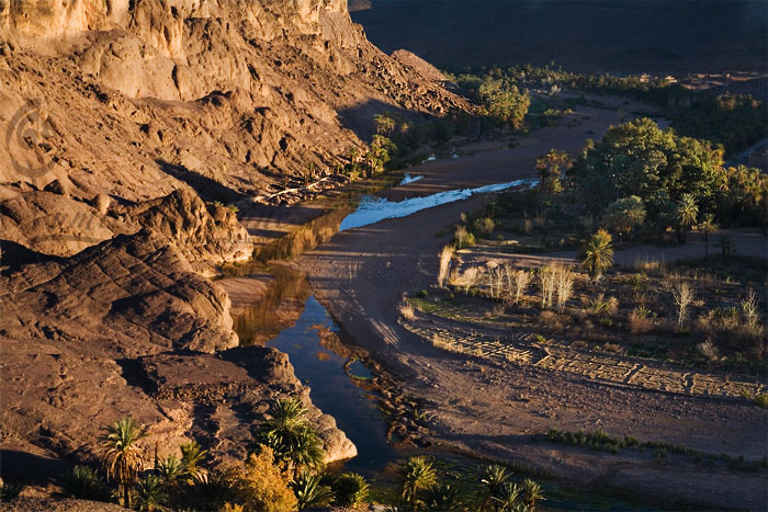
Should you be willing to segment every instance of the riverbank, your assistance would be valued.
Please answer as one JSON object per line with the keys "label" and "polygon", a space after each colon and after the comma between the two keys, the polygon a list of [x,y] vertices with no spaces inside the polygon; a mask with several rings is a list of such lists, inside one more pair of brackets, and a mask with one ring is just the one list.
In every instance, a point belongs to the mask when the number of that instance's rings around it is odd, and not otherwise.
{"label": "riverbank", "polygon": [[[722,400],[658,392],[640,392],[550,370],[511,363],[479,361],[463,355],[447,354],[428,345],[400,325],[397,307],[405,292],[429,288],[435,283],[439,250],[448,238],[435,236],[465,212],[482,204],[487,199],[478,195],[465,201],[440,206],[400,219],[389,219],[374,225],[345,231],[296,261],[307,274],[317,299],[328,309],[343,332],[370,352],[372,357],[397,378],[398,387],[419,403],[419,412],[427,418],[419,443],[486,456],[541,469],[582,489],[635,496],[664,507],[761,508],[765,503],[763,474],[732,473],[678,461],[648,461],[641,458],[598,454],[537,442],[538,436],[554,427],[571,431],[603,429],[613,435],[631,435],[637,438],[682,445],[704,451],[751,458],[765,452],[765,438],[754,433],[764,431],[766,412],[749,405]],[[408,171],[425,177],[409,185],[388,191],[384,197],[399,199],[453,189],[534,177],[535,158],[553,147],[575,151],[600,128],[580,132],[562,125],[537,132],[517,148],[453,160],[430,162]],[[612,122],[603,116],[604,129]]]}

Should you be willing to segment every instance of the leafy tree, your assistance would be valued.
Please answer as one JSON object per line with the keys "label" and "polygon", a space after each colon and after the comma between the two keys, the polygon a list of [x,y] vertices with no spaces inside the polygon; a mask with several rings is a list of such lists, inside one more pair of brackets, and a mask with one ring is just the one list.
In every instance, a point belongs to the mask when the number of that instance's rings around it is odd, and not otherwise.
{"label": "leafy tree", "polygon": [[645,206],[642,201],[638,196],[631,196],[617,200],[608,206],[607,211],[607,222],[615,231],[622,235],[630,235],[633,229],[643,224],[646,216],[646,211]]}
{"label": "leafy tree", "polygon": [[738,248],[736,244],[733,239],[726,235],[721,235],[717,244],[721,250],[721,256],[724,261],[737,252]]}
{"label": "leafy tree", "polygon": [[488,76],[482,82],[477,90],[477,95],[482,103],[481,112],[503,125],[508,125],[515,129],[522,127],[523,121],[530,105],[530,98],[527,92],[520,91],[518,87],[507,81]]}
{"label": "leafy tree", "polygon": [[437,483],[437,474],[432,462],[424,456],[415,456],[400,464],[398,468],[398,477],[402,488],[401,495],[402,499],[412,507],[416,506],[422,502],[418,496],[421,492],[433,486]]}
{"label": "leafy tree", "polygon": [[539,186],[541,190],[547,193],[558,193],[562,191],[561,177],[573,167],[573,161],[570,155],[565,151],[553,149],[546,154],[538,158],[535,168],[539,176],[540,181]]}
{"label": "leafy tree", "polygon": [[117,421],[112,425],[102,428],[105,432],[101,439],[104,450],[104,464],[108,478],[116,482],[122,494],[123,506],[131,507],[131,488],[135,484],[141,464],[141,453],[137,442],[146,435],[146,427],[138,424],[132,417],[126,417]]}
{"label": "leafy tree", "polygon": [[331,487],[321,484],[321,476],[308,471],[305,469],[300,472],[290,485],[297,499],[299,511],[308,508],[327,507],[335,497]]}
{"label": "leafy tree", "polygon": [[58,479],[57,483],[60,487],[62,496],[71,497],[79,499],[95,501],[108,501],[110,498],[110,492],[105,483],[96,470],[86,466],[80,465],[76,465],[71,471],[64,474]]}
{"label": "leafy tree", "polygon": [[590,276],[594,281],[598,281],[601,277],[603,272],[612,266],[614,253],[611,235],[606,231],[602,229],[593,234],[582,249],[579,258],[583,267],[587,270]]}
{"label": "leafy tree", "polygon": [[306,417],[307,411],[299,400],[295,398],[277,399],[268,410],[268,418],[262,423],[257,434],[257,442],[269,447],[274,451],[275,460],[286,466],[288,470],[294,472],[302,468],[316,469],[323,466],[325,457],[321,440]]}
{"label": "leafy tree", "polygon": [[145,480],[139,482],[136,491],[136,505],[139,511],[143,512],[166,511],[165,504],[168,498],[165,487],[161,479],[155,475],[148,475]]}
{"label": "leafy tree", "polygon": [[245,467],[241,469],[236,477],[235,486],[239,497],[238,501],[244,505],[246,512],[282,512],[295,510],[298,503],[297,499],[290,487],[288,479],[278,466],[274,465],[275,455],[269,447],[263,446],[258,454],[253,453],[248,457]]}
{"label": "leafy tree", "polygon": [[714,221],[714,214],[710,213],[706,213],[701,223],[699,224],[698,228],[701,233],[704,240],[705,246],[705,259],[708,259],[709,255],[709,237],[717,231],[718,225]]}
{"label": "leafy tree", "polygon": [[[661,130],[652,119],[643,118],[631,121],[609,130],[600,142],[588,144],[569,174],[573,185],[579,191],[588,207],[597,212],[613,201],[630,196],[638,196],[644,203],[664,190],[670,200],[678,200],[685,194],[691,194],[695,200],[706,202],[711,208],[716,203],[726,176],[722,167],[722,150],[713,150],[709,142],[678,136],[671,129]],[[650,220],[656,220],[656,211],[652,208]]]}

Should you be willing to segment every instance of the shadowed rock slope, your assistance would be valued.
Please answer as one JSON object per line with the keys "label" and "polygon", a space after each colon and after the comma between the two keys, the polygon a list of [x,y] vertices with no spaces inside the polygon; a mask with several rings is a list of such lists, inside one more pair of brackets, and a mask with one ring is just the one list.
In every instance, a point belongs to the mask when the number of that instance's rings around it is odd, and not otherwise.
{"label": "shadowed rock slope", "polygon": [[469,106],[442,87],[442,76],[407,54],[391,59],[368,42],[361,28],[351,22],[344,0],[83,0],[76,2],[0,2],[0,166],[0,288],[3,406],[0,416],[0,447],[37,457],[62,457],[75,461],[95,457],[99,427],[128,414],[151,426],[146,445],[172,450],[180,439],[195,437],[220,457],[240,456],[271,399],[292,394],[302,396],[333,460],[354,456],[355,448],[330,418],[311,405],[307,389],[297,381],[285,355],[269,348],[237,348],[226,292],[205,278],[217,264],[248,259],[252,244],[230,204],[267,203],[275,192],[303,183],[303,174],[311,167],[332,187],[335,173],[353,147],[362,148],[373,127],[372,115],[386,110],[424,119]]}

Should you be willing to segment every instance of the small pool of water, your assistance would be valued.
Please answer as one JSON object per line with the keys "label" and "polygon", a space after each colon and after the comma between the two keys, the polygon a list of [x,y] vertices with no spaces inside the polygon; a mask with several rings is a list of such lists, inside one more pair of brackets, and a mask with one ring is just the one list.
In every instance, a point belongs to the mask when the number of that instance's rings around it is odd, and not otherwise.
{"label": "small pool of water", "polygon": [[344,218],[340,224],[339,231],[371,225],[386,219],[399,218],[407,216],[429,208],[466,199],[476,194],[498,192],[517,187],[526,186],[530,187],[536,184],[538,180],[532,179],[525,179],[505,183],[495,184],[474,188],[459,189],[436,193],[428,196],[410,198],[397,202],[392,202],[380,197],[370,196],[364,196],[355,211]]}
{"label": "small pool of water", "polygon": [[310,394],[312,402],[324,412],[334,417],[338,426],[358,448],[358,456],[347,462],[344,467],[348,470],[369,474],[380,471],[387,463],[398,459],[398,453],[387,441],[387,423],[375,404],[375,398],[361,387],[355,384],[355,380],[368,381],[374,376],[360,361],[356,360],[347,365],[349,361],[321,345],[321,333],[325,330],[338,330],[325,309],[312,295],[306,300],[304,311],[294,325],[285,329],[266,344],[287,354],[298,378],[311,389]]}
{"label": "small pool of water", "polygon": [[399,186],[401,186],[409,184],[417,181],[422,179],[424,177],[423,175],[419,175],[413,176],[411,174],[407,173],[405,175],[398,185]]}

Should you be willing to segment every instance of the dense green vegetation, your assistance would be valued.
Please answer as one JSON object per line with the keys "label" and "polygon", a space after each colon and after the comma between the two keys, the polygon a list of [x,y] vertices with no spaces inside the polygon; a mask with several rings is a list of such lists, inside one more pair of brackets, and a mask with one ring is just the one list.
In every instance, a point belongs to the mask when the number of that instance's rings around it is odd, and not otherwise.
{"label": "dense green vegetation", "polygon": [[[673,127],[682,135],[709,140],[714,144],[722,144],[728,154],[748,146],[768,133],[768,109],[752,96],[726,93],[716,95],[688,90],[678,83],[666,80],[637,76],[618,77],[608,74],[590,75],[568,72],[560,68],[548,67],[536,67],[529,65],[524,65],[461,73],[451,76],[457,83],[470,85],[487,81],[502,83],[510,91],[540,90],[550,94],[556,94],[565,89],[604,94],[620,95],[663,107],[665,115],[673,121]],[[583,97],[582,102],[589,103]]]}
{"label": "dense green vegetation", "polygon": [[676,135],[672,129],[662,130],[651,119],[643,118],[610,129],[601,141],[588,144],[569,173],[569,187],[593,215],[634,212],[632,224],[616,230],[628,235],[635,227],[644,223],[664,231],[672,227],[683,240],[686,233],[708,214],[724,225],[744,224],[768,227],[768,177],[757,170],[743,167],[731,168],[723,166],[722,151],[715,149],[706,141]]}

